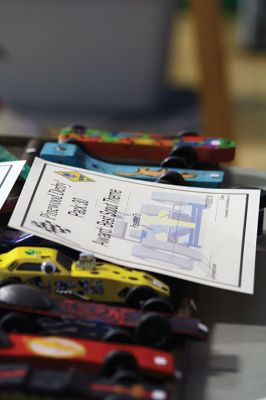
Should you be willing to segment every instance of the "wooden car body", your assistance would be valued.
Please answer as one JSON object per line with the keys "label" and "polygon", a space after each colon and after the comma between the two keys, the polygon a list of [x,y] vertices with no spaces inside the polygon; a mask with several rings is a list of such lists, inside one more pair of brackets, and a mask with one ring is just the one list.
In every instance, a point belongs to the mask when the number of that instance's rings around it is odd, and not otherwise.
{"label": "wooden car body", "polygon": [[85,153],[83,149],[74,144],[66,143],[60,145],[52,142],[47,142],[44,145],[40,153],[40,157],[49,161],[95,171],[97,172],[106,173],[123,177],[150,181],[154,181],[169,171],[178,173],[192,186],[215,187],[219,187],[223,180],[224,175],[223,171],[217,171],[172,168],[148,166],[115,164],[97,159]]}
{"label": "wooden car body", "polygon": [[221,138],[187,135],[179,138],[177,133],[164,134],[147,132],[135,132],[113,131],[90,129],[78,129],[78,127],[69,127],[61,130],[59,134],[59,143],[67,141],[80,143],[92,156],[107,159],[111,159],[113,154],[115,154],[116,159],[120,161],[127,161],[145,160],[151,163],[155,162],[159,163],[168,156],[174,146],[193,146],[197,153],[200,161],[212,164],[217,164],[221,162],[233,161],[235,152],[235,142],[231,140]]}
{"label": "wooden car body", "polygon": [[125,399],[132,400],[136,399],[143,400],[169,400],[169,392],[162,387],[149,383],[133,382],[132,384],[119,382],[119,374],[115,379],[93,376],[73,368],[61,370],[33,368],[28,364],[24,363],[18,364],[4,363],[0,363],[0,390],[14,390],[29,394],[30,393],[46,395],[67,396],[82,396],[82,398],[93,400],[101,400],[107,398],[111,395],[115,395],[116,400]]}
{"label": "wooden car body", "polygon": [[[56,334],[60,335],[104,339],[111,329],[123,329],[135,333],[142,323],[147,323],[147,319],[154,316],[161,317],[163,323],[165,319],[170,324],[171,330],[172,341],[180,337],[189,339],[206,340],[208,337],[208,327],[197,318],[187,317],[176,315],[172,313],[138,310],[129,308],[97,303],[66,299],[62,298],[51,301],[44,293],[37,289],[15,284],[0,288],[0,326],[3,317],[11,313],[27,315],[32,321],[36,321],[42,332],[48,334]],[[134,340],[137,342],[139,338],[134,335]],[[27,333],[26,330],[21,331]],[[152,342],[148,343],[152,346]]]}
{"label": "wooden car body", "polygon": [[138,286],[147,286],[151,288],[161,296],[169,297],[169,287],[148,273],[137,270],[129,269],[103,261],[98,261],[95,265],[91,266],[84,263],[81,265],[56,249],[43,247],[38,247],[20,246],[0,255],[0,280],[14,279],[30,285],[37,286],[46,291],[51,297],[59,297],[64,294],[76,296],[84,299],[98,301],[104,301],[118,303],[124,303],[126,295],[131,288]]}
{"label": "wooden car body", "polygon": [[[48,336],[17,334],[8,334],[8,343],[3,336],[0,345],[0,356],[1,362],[19,363],[24,362],[28,363],[33,366],[47,368],[52,366],[57,369],[63,369],[71,366],[93,373],[101,373],[106,361],[111,355],[120,351],[123,354],[128,354],[135,359],[139,370],[145,375],[161,378],[172,378],[175,372],[174,365],[174,359],[171,353],[156,349],[133,345],[115,344],[96,341],[53,336]],[[109,371],[111,375],[113,371]]]}

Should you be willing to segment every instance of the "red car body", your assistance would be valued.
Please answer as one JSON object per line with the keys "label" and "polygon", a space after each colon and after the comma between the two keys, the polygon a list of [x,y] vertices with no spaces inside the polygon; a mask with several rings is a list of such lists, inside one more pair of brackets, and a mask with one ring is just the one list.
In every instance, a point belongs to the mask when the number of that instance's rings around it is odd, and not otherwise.
{"label": "red car body", "polygon": [[17,334],[10,334],[8,337],[9,343],[0,346],[0,358],[1,362],[12,362],[19,363],[26,362],[31,365],[46,368],[53,366],[54,368],[63,369],[70,366],[86,371],[97,374],[101,372],[106,361],[114,351],[119,351],[128,353],[135,358],[139,370],[145,375],[164,379],[173,377],[175,372],[174,359],[171,353],[141,346],[132,345],[114,344],[96,341],[77,339],[72,338],[48,336]]}
{"label": "red car body", "polygon": [[18,390],[26,395],[21,398],[27,399],[27,394],[32,393],[47,395],[54,395],[62,397],[62,395],[76,399],[82,397],[82,399],[97,400],[106,400],[112,395],[118,400],[135,400],[170,400],[170,393],[163,387],[155,384],[142,382],[138,381],[134,382],[119,382],[125,378],[125,374],[119,374],[112,378],[98,378],[73,368],[60,371],[52,369],[43,369],[30,367],[28,364],[18,364],[0,363],[0,390]]}

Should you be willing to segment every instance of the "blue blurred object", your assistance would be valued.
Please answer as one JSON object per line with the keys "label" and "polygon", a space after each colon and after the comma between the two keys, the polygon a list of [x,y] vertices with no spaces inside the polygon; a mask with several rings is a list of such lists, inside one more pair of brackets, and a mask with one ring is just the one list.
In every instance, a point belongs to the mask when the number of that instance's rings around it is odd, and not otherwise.
{"label": "blue blurred object", "polygon": [[240,46],[247,50],[254,51],[266,51],[266,4],[265,0],[239,0],[238,16],[237,37],[238,42]]}
{"label": "blue blurred object", "polygon": [[74,259],[77,259],[79,252],[62,245],[56,243],[25,232],[4,226],[0,226],[0,253],[4,253],[10,250],[15,247],[22,246],[38,246],[55,248],[68,255]]}
{"label": "blue blurred object", "polygon": [[212,171],[180,168],[168,167],[140,166],[142,165],[128,165],[116,164],[100,160],[93,157],[84,152],[81,148],[74,144],[66,143],[60,144],[52,142],[46,142],[41,150],[40,157],[43,159],[62,164],[86,169],[102,173],[110,174],[123,177],[143,180],[148,181],[154,181],[167,172],[173,171],[182,176],[191,186],[214,187],[219,187],[223,180],[224,175],[223,171]]}
{"label": "blue blurred object", "polygon": [[109,0],[69,1],[62,3],[61,1],[43,2],[37,4],[35,0],[11,0],[1,2],[0,24],[1,30],[1,45],[10,57],[0,63],[1,78],[0,83],[0,94],[11,105],[24,105],[30,107],[72,109],[106,109],[110,111],[119,110],[147,109],[155,107],[161,103],[165,86],[165,72],[167,63],[168,45],[175,8],[175,0],[152,0],[140,1]]}
{"label": "blue blurred object", "polygon": [[21,245],[25,246],[32,245],[37,245],[40,241],[41,239],[31,234],[7,227],[0,227],[0,252],[2,253],[8,251],[14,247]]}

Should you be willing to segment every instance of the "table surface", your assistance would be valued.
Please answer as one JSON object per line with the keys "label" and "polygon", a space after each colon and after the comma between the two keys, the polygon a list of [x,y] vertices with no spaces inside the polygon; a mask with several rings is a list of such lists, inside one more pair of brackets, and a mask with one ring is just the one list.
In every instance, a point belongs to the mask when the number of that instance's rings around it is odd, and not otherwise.
{"label": "table surface", "polygon": [[[199,317],[210,326],[211,334],[210,339],[206,342],[194,342],[188,346],[188,351],[182,351],[176,356],[182,366],[187,365],[183,382],[174,386],[175,399],[180,398],[187,400],[195,399],[200,400],[222,400],[226,399],[243,400],[254,400],[266,398],[266,370],[265,366],[266,354],[266,293],[265,289],[266,275],[265,261],[266,253],[266,233],[258,239],[256,263],[255,288],[254,295],[241,294],[204,286],[200,287],[197,304],[199,309]],[[229,167],[225,170],[227,183],[234,184],[243,184],[260,187],[266,189],[266,173],[262,172]],[[10,150],[16,150],[17,156],[22,151],[19,143],[17,148],[11,146]],[[266,228],[266,217],[264,225]]]}
{"label": "table surface", "polygon": [[264,217],[264,234],[258,239],[257,246],[254,295],[241,294],[202,286],[199,292],[198,306],[201,319],[209,325],[211,330],[211,335],[208,342],[192,344],[189,355],[189,366],[183,399],[188,400],[194,399],[201,400],[222,400],[226,399],[243,400],[249,400],[266,399],[266,370],[265,366],[266,354],[266,293],[265,289],[266,275],[266,242],[265,221]]}

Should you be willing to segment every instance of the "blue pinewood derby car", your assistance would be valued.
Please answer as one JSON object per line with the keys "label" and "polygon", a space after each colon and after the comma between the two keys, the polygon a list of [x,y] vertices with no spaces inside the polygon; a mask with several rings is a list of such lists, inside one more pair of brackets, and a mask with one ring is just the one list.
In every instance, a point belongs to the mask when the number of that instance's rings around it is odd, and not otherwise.
{"label": "blue pinewood derby car", "polygon": [[53,162],[71,166],[124,177],[149,181],[156,181],[165,183],[181,185],[188,184],[192,186],[213,187],[219,187],[223,181],[224,174],[223,171],[195,170],[177,168],[179,160],[174,157],[167,158],[160,166],[162,167],[133,165],[125,165],[106,162],[92,157],[86,153],[78,146],[74,144],[65,143],[61,144],[50,142],[44,144],[39,156],[46,160]]}

